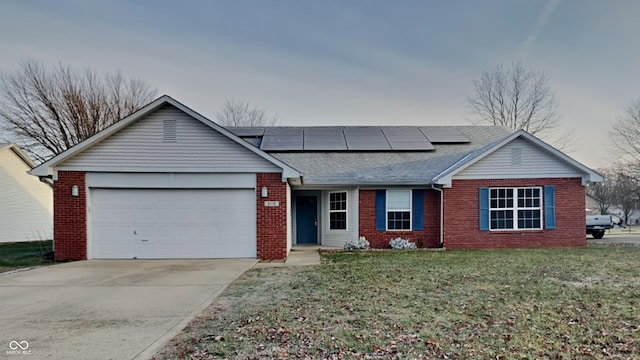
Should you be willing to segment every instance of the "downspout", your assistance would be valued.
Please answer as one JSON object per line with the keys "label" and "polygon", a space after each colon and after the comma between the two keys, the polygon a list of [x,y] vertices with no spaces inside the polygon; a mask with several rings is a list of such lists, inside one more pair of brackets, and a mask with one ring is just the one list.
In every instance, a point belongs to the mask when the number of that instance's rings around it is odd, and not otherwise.
{"label": "downspout", "polygon": [[443,234],[444,228],[443,230],[444,216],[444,205],[443,190],[440,188],[435,186],[433,182],[430,185],[432,189],[437,191],[440,192],[440,216],[439,237],[439,241],[440,247],[443,247]]}

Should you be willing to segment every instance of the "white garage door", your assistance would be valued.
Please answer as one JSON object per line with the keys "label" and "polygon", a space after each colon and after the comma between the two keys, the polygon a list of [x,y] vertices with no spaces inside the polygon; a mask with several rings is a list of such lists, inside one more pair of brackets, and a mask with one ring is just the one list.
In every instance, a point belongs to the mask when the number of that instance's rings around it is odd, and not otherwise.
{"label": "white garage door", "polygon": [[92,258],[138,258],[142,259],[165,258],[256,258],[256,241],[255,194],[253,189],[201,190],[137,189],[91,189],[91,207],[90,211],[91,227],[90,249]]}

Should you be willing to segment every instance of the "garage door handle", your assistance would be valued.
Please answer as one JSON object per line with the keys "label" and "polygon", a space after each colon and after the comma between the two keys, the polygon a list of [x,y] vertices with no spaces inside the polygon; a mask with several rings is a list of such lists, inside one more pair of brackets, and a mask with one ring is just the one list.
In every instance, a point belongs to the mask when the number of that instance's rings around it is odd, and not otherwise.
{"label": "garage door handle", "polygon": [[144,239],[145,240],[140,240],[143,242],[148,242],[148,240]]}

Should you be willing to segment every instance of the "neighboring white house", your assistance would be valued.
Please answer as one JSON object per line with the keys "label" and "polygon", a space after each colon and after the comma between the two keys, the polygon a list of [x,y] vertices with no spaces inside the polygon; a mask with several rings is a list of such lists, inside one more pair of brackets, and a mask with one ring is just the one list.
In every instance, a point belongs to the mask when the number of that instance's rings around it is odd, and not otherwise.
{"label": "neighboring white house", "polygon": [[596,198],[588,194],[586,194],[585,201],[586,208],[585,209],[587,215],[598,215],[600,214],[599,205],[600,201]]}
{"label": "neighboring white house", "polygon": [[26,173],[35,167],[33,161],[16,144],[0,144],[0,242],[14,242],[53,239],[53,192],[50,184],[42,182],[37,178]]}

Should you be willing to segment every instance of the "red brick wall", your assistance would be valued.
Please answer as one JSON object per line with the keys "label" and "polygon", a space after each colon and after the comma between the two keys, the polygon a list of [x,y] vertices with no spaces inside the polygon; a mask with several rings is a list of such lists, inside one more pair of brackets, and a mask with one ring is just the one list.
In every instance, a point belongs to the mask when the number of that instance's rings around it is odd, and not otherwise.
{"label": "red brick wall", "polygon": [[423,241],[422,247],[439,247],[439,236],[440,212],[439,208],[440,200],[440,193],[434,190],[425,189],[423,198],[424,230],[420,231],[376,231],[376,190],[360,190],[359,195],[359,232],[360,236],[365,236],[372,248],[389,248],[389,241],[398,237],[414,242],[418,245],[418,239],[422,237]]}
{"label": "red brick wall", "polygon": [[[585,187],[581,185],[581,178],[549,178],[547,179],[507,179],[485,180],[454,180],[451,188],[444,189],[444,246],[448,249],[487,248],[549,247],[580,246],[586,245],[585,225]],[[556,219],[556,229],[551,230],[485,231],[479,231],[479,188],[487,187],[544,186],[555,185]]]}
{"label": "red brick wall", "polygon": [[[256,205],[257,213],[257,257],[263,260],[284,259],[287,255],[287,229],[286,222],[287,218],[286,195],[287,190],[286,183],[282,181],[282,173],[257,173]],[[278,201],[280,205],[271,207],[265,206],[265,201]],[[268,198],[261,198],[261,190],[264,185],[268,190]]]}
{"label": "red brick wall", "polygon": [[[54,245],[55,249],[54,256],[56,261],[82,260],[87,258],[87,226],[85,172],[58,172],[58,180],[54,182]],[[79,189],[79,196],[74,198],[71,194],[72,185],[77,185]]]}

